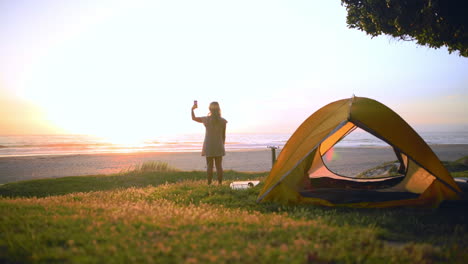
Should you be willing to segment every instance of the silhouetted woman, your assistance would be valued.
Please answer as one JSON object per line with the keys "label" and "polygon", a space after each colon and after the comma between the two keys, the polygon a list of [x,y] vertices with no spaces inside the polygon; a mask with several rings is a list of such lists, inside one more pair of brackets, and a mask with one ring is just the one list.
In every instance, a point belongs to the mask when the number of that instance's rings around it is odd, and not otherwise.
{"label": "silhouetted woman", "polygon": [[206,156],[208,184],[211,184],[213,173],[213,166],[215,163],[218,182],[220,185],[222,182],[223,176],[222,159],[225,154],[226,125],[227,121],[221,117],[221,111],[218,102],[212,102],[209,107],[209,112],[208,116],[200,117],[195,117],[194,110],[198,107],[196,100],[191,110],[192,120],[204,124],[205,128],[205,135],[202,152],[202,156]]}

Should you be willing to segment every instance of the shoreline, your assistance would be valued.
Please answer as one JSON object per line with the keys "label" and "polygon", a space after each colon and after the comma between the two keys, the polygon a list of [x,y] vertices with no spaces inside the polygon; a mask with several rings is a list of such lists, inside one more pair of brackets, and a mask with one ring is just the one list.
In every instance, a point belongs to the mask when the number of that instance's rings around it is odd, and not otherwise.
{"label": "shoreline", "polygon": [[[161,154],[184,153],[201,153],[200,150],[181,149],[183,150],[168,151],[164,150],[160,151],[139,151],[117,152],[95,152],[73,153],[54,153],[32,154],[6,155],[0,155],[0,159],[5,158],[11,158],[34,157],[51,157],[72,156],[95,155],[121,155],[144,154]],[[383,149],[392,148],[389,146],[363,145],[358,146],[338,146],[334,149],[344,150],[351,149]],[[226,153],[231,152],[254,152],[267,150],[272,151],[267,147],[263,148],[252,148],[226,149]],[[466,144],[434,144],[428,145],[432,148],[445,147],[468,147],[468,143]],[[278,154],[282,149],[282,147],[278,147],[277,152]]]}
{"label": "shoreline", "polygon": [[[176,151],[140,151],[118,152],[99,152],[77,153],[55,153],[35,154],[31,154],[9,155],[0,155],[0,159],[3,158],[7,158],[30,157],[34,157],[49,156],[47,157],[55,156],[59,157],[60,156],[70,156],[93,155],[110,155],[114,154],[118,155],[133,154],[154,154],[161,153],[165,154],[174,153],[201,153],[200,150],[180,150]],[[263,151],[263,149],[247,148],[245,149],[230,149],[225,152],[242,152],[259,151]]]}
{"label": "shoreline", "polygon": [[[102,153],[58,155],[18,156],[0,157],[0,184],[11,182],[34,179],[107,174],[117,173],[132,166],[148,161],[157,161],[166,162],[170,165],[184,171],[206,170],[205,159],[198,150],[193,152],[141,152],[119,153]],[[326,164],[337,173],[351,176],[385,162],[396,159],[391,148],[387,146],[371,146],[367,147],[335,147],[333,158]],[[271,170],[271,149],[262,149],[227,150],[223,162],[224,170],[233,170],[247,172],[263,172]],[[452,161],[468,155],[468,144],[439,144],[430,146],[439,158],[444,161]],[[277,157],[281,151],[276,151]]]}

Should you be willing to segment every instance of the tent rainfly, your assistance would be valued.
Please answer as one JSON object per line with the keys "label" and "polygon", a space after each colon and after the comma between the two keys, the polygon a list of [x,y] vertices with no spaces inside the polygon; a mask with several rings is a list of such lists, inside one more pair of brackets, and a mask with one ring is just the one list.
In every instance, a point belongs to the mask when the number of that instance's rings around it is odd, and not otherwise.
{"label": "tent rainfly", "polygon": [[[333,102],[319,109],[301,124],[285,145],[264,184],[257,201],[270,201],[282,203],[306,203],[327,206],[340,206],[370,208],[403,207],[438,207],[442,201],[459,199],[461,191],[447,170],[431,149],[417,133],[397,114],[389,108],[377,101],[362,97],[354,97]],[[357,127],[373,135],[387,143],[392,147],[400,164],[398,176],[365,179],[351,178],[335,174],[327,168],[322,159],[326,152]]]}

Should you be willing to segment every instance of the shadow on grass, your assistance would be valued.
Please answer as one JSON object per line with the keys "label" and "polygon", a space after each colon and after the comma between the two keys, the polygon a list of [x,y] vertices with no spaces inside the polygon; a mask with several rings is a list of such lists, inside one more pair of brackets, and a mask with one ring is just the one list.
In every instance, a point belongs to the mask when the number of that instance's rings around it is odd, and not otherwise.
{"label": "shadow on grass", "polygon": [[463,246],[468,246],[468,216],[464,208],[412,209],[405,208],[389,209],[361,209],[336,207],[332,208],[307,205],[282,205],[274,203],[257,203],[256,200],[262,184],[253,188],[245,190],[232,190],[227,186],[215,186],[211,187],[195,185],[183,185],[176,184],[163,190],[159,190],[152,195],[152,199],[164,198],[185,205],[202,203],[222,206],[226,208],[239,209],[264,213],[286,213],[289,217],[323,221],[333,226],[340,227],[346,226],[350,228],[357,227],[368,227],[377,229],[380,239],[397,243],[420,242],[441,245],[451,245],[456,244]]}
{"label": "shadow on grass", "polygon": [[[108,175],[82,176],[64,177],[60,178],[31,180],[4,184],[0,186],[0,196],[7,197],[43,197],[67,194],[77,192],[104,191],[105,190],[124,189],[132,187],[136,187],[157,186],[163,184],[177,183],[189,180],[206,180],[206,173],[199,171],[178,171],[176,172],[159,172],[137,173],[132,173]],[[225,181],[251,179],[260,177],[264,177],[267,173],[247,173],[232,171],[225,171],[224,176]]]}

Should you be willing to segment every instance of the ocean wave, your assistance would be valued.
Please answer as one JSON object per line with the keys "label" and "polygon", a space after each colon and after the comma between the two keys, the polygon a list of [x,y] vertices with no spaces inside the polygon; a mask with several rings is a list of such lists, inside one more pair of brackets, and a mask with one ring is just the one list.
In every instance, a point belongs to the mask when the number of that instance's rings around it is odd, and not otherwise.
{"label": "ocean wave", "polygon": [[34,144],[14,145],[5,146],[0,144],[0,148],[86,148],[104,146],[110,146],[113,144],[97,143],[91,143],[93,144],[87,143],[49,143],[45,144]]}
{"label": "ocean wave", "polygon": [[[113,144],[106,141],[95,137],[87,136],[62,135],[58,136],[0,136],[0,156],[41,155],[55,155],[78,154],[103,153],[157,152],[186,152],[201,151],[204,137],[201,133],[196,135],[187,135],[149,139],[138,144]],[[264,150],[269,146],[278,146],[281,150],[292,135],[289,134],[228,134],[226,140],[226,151],[253,149]],[[336,147],[358,148],[359,147],[375,147],[388,146],[388,144],[377,138],[367,133],[355,133],[353,132],[337,144]],[[463,133],[419,133],[428,144],[468,144],[468,133]]]}

